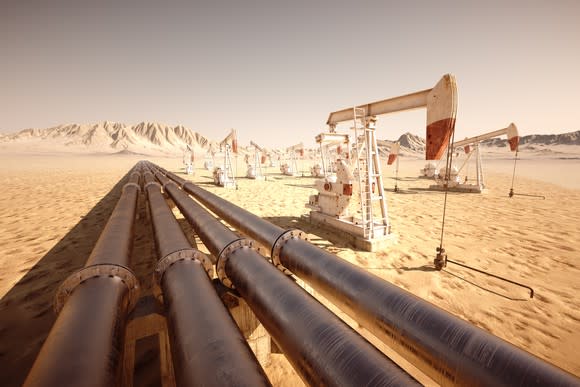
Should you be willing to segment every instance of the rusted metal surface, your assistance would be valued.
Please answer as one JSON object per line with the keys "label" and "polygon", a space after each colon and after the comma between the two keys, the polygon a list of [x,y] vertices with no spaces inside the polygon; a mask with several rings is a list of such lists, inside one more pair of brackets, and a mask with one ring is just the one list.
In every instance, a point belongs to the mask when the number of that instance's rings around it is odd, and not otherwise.
{"label": "rusted metal surface", "polygon": [[[279,250],[279,262],[286,268],[307,282],[315,289],[378,337],[409,360],[418,368],[442,385],[578,385],[580,380],[567,372],[509,343],[362,269],[299,238],[289,238]],[[278,238],[286,231],[211,193],[189,182],[182,181],[183,188],[208,208],[231,225],[271,249]]]}
{"label": "rusted metal surface", "polygon": [[[193,254],[186,254],[190,258],[171,260],[168,265],[163,265],[163,269],[158,278],[162,291],[171,344],[171,349],[177,386],[195,386],[199,385],[216,386],[236,385],[241,386],[266,386],[270,384],[264,372],[233,319],[219,298],[206,272],[207,268],[202,265],[202,253],[196,250]],[[151,184],[153,175],[146,172],[145,177],[150,211],[160,263],[166,260],[176,253],[193,250],[162,194],[159,185]]]}
{"label": "rusted metal surface", "polygon": [[[68,288],[65,297],[59,297],[62,308],[24,383],[25,386],[77,386],[89,384],[93,386],[111,386],[119,383],[120,369],[127,316],[137,294],[134,288],[130,289],[123,276],[132,275],[129,269],[133,235],[133,226],[139,192],[140,171],[142,164],[138,163],[129,176],[129,182],[124,186],[121,196],[97,242],[82,272],[87,274],[93,266],[102,270],[95,270],[94,274],[81,281],[65,281],[65,284],[75,283],[74,288]],[[124,275],[115,274],[121,266]]]}
{"label": "rusted metal surface", "polygon": [[174,184],[169,183],[158,173],[160,180],[175,203],[198,234],[211,253],[218,257],[218,267],[222,261],[227,276],[232,286],[236,288],[285,354],[303,379],[310,385],[347,386],[372,385],[418,385],[416,381],[394,363],[286,276],[276,269],[262,256],[248,244],[242,243],[229,250],[228,245],[241,241],[239,237],[211,215]]}

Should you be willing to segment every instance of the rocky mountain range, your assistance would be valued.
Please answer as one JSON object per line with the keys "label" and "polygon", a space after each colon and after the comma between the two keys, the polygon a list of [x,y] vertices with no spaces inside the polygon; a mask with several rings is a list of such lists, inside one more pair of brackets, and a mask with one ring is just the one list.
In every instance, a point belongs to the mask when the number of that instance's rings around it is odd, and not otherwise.
{"label": "rocky mountain range", "polygon": [[[83,125],[77,124],[67,124],[45,129],[26,129],[16,133],[0,135],[0,143],[19,143],[25,146],[32,146],[44,144],[48,146],[61,145],[68,149],[76,151],[128,152],[143,153],[180,153],[188,146],[200,150],[206,150],[217,147],[217,142],[202,135],[182,125],[171,126],[158,123],[144,122],[131,126],[116,122],[105,121],[100,123]],[[532,149],[536,146],[565,145],[580,145],[580,131],[561,134],[547,135],[530,135],[520,138],[520,145]],[[405,133],[396,140],[401,144],[401,154],[419,154],[425,152],[425,139],[411,133]],[[483,145],[490,147],[507,147],[507,141],[504,137],[483,141]],[[388,140],[379,140],[378,144],[383,155],[388,153],[394,141]],[[241,150],[245,153],[250,149],[246,148]]]}
{"label": "rocky mountain range", "polygon": [[181,152],[188,145],[193,148],[202,149],[207,149],[216,143],[194,131],[181,125],[171,126],[158,123],[144,122],[131,126],[115,122],[105,121],[99,123],[86,125],[74,124],[61,125],[45,129],[26,129],[16,133],[0,136],[0,142],[28,143],[33,144],[45,143],[53,145],[62,145],[71,149],[99,151],[130,151],[134,152],[151,151],[163,153]]}

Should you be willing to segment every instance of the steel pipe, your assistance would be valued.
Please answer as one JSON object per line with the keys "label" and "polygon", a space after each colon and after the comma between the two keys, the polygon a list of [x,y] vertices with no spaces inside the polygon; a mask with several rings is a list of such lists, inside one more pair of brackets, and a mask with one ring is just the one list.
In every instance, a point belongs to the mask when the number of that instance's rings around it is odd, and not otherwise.
{"label": "steel pipe", "polygon": [[253,249],[251,241],[241,239],[211,215],[172,182],[167,182],[165,177],[156,173],[166,191],[211,252],[219,258],[216,266],[224,268],[220,276],[224,284],[235,287],[284,353],[305,382],[312,385],[345,386],[374,385],[418,385],[415,380],[291,280],[268,263],[265,258]]}
{"label": "steel pipe", "polygon": [[495,336],[376,276],[305,241],[293,236],[282,242],[287,231],[169,172],[162,170],[204,205],[231,225],[270,249],[279,248],[272,258],[311,285],[311,286],[441,385],[510,385],[517,384],[533,386],[558,385],[579,385],[580,379],[557,367]]}
{"label": "steel pipe", "polygon": [[123,350],[126,319],[137,298],[136,279],[127,267],[130,261],[134,221],[138,197],[140,191],[139,182],[141,163],[137,163],[123,189],[121,196],[83,269],[67,278],[59,289],[55,301],[59,314],[24,383],[25,386],[76,386],[89,384],[93,386],[111,386],[119,383],[120,368]]}
{"label": "steel pipe", "polygon": [[161,192],[161,186],[154,182],[154,176],[149,172],[145,172],[145,182],[155,239],[160,261],[156,273],[163,295],[177,385],[182,386],[206,385],[211,386],[269,386],[270,384],[261,366],[229,313],[218,296],[202,263],[203,254],[191,246],[166,202]]}

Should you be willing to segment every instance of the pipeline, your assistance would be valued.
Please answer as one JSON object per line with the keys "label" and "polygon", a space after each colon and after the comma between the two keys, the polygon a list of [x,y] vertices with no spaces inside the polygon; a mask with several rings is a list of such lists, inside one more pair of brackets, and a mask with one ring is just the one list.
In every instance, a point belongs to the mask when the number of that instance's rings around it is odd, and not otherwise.
{"label": "pipeline", "polygon": [[84,268],[68,277],[60,286],[55,297],[55,310],[59,314],[25,381],[23,386],[76,386],[89,384],[93,386],[109,386],[119,384],[127,316],[137,301],[138,295],[138,286],[136,277],[128,268],[131,256],[133,235],[133,228],[139,194],[141,190],[139,183],[142,163],[138,163],[130,173],[129,182],[124,185],[121,196],[88,259]]}
{"label": "pipeline", "polygon": [[225,285],[237,290],[280,347],[304,381],[311,385],[345,386],[372,385],[419,385],[415,380],[317,301],[299,287],[289,278],[274,268],[254,248],[253,241],[239,237],[216,219],[162,174],[156,173],[157,177],[168,194],[192,226],[211,253],[218,257],[217,264],[218,276]]}
{"label": "pipeline", "polygon": [[155,180],[151,172],[147,171],[143,174],[157,249],[160,259],[155,273],[157,282],[162,290],[167,319],[177,386],[205,385],[210,386],[271,386],[261,366],[214,289],[207,272],[213,268],[207,256],[191,246],[166,202],[161,192],[161,186]]}
{"label": "pipeline", "polygon": [[213,212],[238,230],[272,251],[272,260],[275,265],[289,270],[307,282],[315,289],[375,335],[440,384],[445,386],[458,385],[525,385],[529,386],[562,385],[578,385],[580,380],[567,372],[507,342],[356,266],[301,239],[301,233],[297,230],[285,230],[167,171],[159,169]]}

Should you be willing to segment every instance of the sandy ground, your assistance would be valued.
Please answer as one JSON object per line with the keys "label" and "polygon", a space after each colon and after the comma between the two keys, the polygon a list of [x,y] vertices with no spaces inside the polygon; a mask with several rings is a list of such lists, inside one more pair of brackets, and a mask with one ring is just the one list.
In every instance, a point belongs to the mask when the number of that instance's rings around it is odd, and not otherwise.
{"label": "sandy ground", "polygon": [[[393,193],[393,166],[383,169],[394,242],[387,250],[374,253],[358,251],[334,239],[331,232],[312,227],[303,216],[309,212],[304,206],[313,191],[314,178],[281,176],[278,169],[269,168],[266,182],[238,178],[239,190],[224,189],[212,185],[209,172],[202,169],[199,160],[193,181],[258,215],[284,227],[304,228],[314,243],[367,270],[530,352],[580,376],[580,359],[577,348],[580,344],[580,234],[580,159],[529,158],[518,161],[515,193],[545,195],[546,200],[525,196],[508,197],[513,164],[512,160],[493,160],[485,165],[488,192],[483,194],[449,194],[444,244],[450,258],[532,286],[537,295],[530,300],[528,290],[452,265],[440,272],[432,270],[432,262],[440,239],[443,193],[426,190],[431,182],[417,177],[424,161],[401,158],[399,174],[400,193]],[[0,291],[0,361],[4,386],[21,385],[55,318],[52,308],[52,298],[57,287],[71,273],[83,266],[120,193],[119,181],[140,158],[135,156],[36,154],[1,152],[0,157]],[[141,199],[133,263],[144,292],[151,292],[151,275],[155,257],[150,228],[145,222],[145,201]],[[300,380],[282,355],[274,355],[266,370],[275,385],[299,385]],[[181,159],[149,158],[154,162],[172,171],[182,172]],[[137,368],[143,370],[157,358],[145,350],[137,356]],[[153,376],[141,370],[135,382],[150,381]],[[238,175],[246,174],[240,160]],[[302,167],[305,171],[309,163],[303,162]],[[183,221],[184,230],[191,231]]]}

